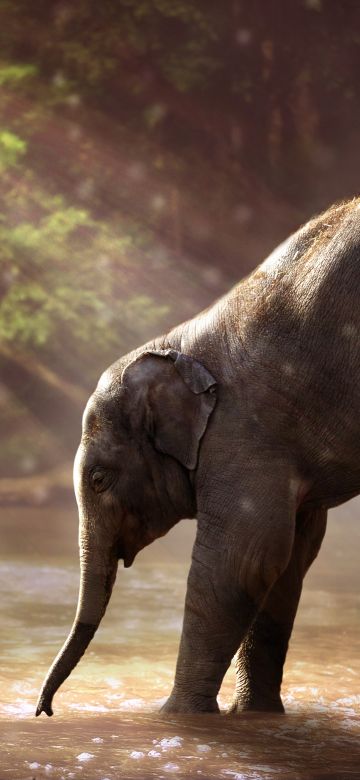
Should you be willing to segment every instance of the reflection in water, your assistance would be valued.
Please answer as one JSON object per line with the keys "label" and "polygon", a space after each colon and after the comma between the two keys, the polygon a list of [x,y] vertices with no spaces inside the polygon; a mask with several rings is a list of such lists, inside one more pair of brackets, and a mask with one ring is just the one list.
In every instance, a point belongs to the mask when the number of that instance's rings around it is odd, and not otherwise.
{"label": "reflection in water", "polygon": [[[22,780],[29,778],[90,778],[94,780],[116,780],[120,778],[165,778],[169,776],[268,780],[279,777],[295,780],[360,778],[360,661],[358,548],[359,530],[355,521],[332,520],[325,550],[309,576],[285,671],[284,700],[288,715],[198,716],[161,717],[157,712],[171,689],[182,617],[187,565],[183,556],[174,555],[185,532],[180,528],[165,546],[147,551],[131,570],[121,570],[108,612],[87,654],[54,698],[55,717],[49,720],[44,716],[35,720],[33,714],[38,691],[49,664],[65,638],[72,620],[77,596],[78,573],[74,558],[60,556],[44,567],[45,552],[16,555],[16,540],[6,546],[6,555],[0,563],[0,589],[2,601],[0,680],[1,684],[0,725],[2,730],[1,779]],[[224,709],[231,697],[234,681],[232,669],[224,680],[219,701]],[[25,511],[20,517],[24,529],[31,518]],[[341,542],[345,527],[349,538],[347,545]]]}

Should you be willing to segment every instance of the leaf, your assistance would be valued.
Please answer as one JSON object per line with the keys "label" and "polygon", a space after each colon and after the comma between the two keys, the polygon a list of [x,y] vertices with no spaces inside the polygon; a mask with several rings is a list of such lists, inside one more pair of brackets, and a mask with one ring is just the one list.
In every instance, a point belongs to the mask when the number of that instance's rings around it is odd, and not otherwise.
{"label": "leaf", "polygon": [[5,129],[0,131],[0,169],[4,170],[9,167],[13,167],[17,165],[21,157],[26,153],[27,147],[27,143],[12,132]]}

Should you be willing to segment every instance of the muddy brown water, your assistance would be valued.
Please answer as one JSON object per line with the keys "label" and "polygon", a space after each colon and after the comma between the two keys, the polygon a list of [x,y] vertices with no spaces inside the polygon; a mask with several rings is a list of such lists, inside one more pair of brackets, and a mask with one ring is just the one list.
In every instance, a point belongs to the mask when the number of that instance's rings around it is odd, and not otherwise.
{"label": "muddy brown water", "polygon": [[[55,717],[33,718],[39,687],[51,661],[63,642],[73,617],[78,585],[77,552],[77,519],[74,511],[0,509],[1,560],[0,565],[1,621],[0,780],[61,779],[106,780],[179,777],[237,780],[348,780],[360,777],[360,539],[359,498],[331,513],[325,544],[307,579],[288,657],[283,690],[287,715],[202,716],[161,717],[157,711],[171,689],[182,619],[184,594],[194,526],[190,521],[183,522],[166,537],[141,554],[130,570],[120,570],[108,612],[86,655],[54,699]],[[218,700],[224,709],[230,700],[234,683],[234,669],[229,669]]]}

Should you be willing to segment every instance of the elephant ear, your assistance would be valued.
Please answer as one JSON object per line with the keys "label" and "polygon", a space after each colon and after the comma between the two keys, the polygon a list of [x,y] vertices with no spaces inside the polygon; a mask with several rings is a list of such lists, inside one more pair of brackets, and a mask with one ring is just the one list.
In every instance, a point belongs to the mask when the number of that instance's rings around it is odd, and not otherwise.
{"label": "elephant ear", "polygon": [[173,349],[145,352],[126,367],[122,375],[122,385],[131,391],[130,401],[133,411],[133,417],[145,427],[157,450],[175,458],[190,471],[196,468],[200,442],[216,402],[215,388],[216,380],[204,366],[196,360]]}

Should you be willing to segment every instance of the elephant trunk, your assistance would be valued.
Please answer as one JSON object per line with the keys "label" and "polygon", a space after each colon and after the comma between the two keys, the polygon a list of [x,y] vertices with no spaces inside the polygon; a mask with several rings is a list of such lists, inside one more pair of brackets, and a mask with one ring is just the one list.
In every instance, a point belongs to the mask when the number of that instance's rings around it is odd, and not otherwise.
{"label": "elephant trunk", "polygon": [[107,546],[101,549],[97,546],[96,550],[87,548],[80,542],[80,555],[81,577],[77,610],[74,622],[68,637],[58,655],[55,659],[42,686],[36,710],[36,717],[43,711],[49,716],[53,715],[52,700],[55,693],[77,664],[84,653],[96,631],[104,614],[110,598],[117,571],[117,557],[113,548]]}

